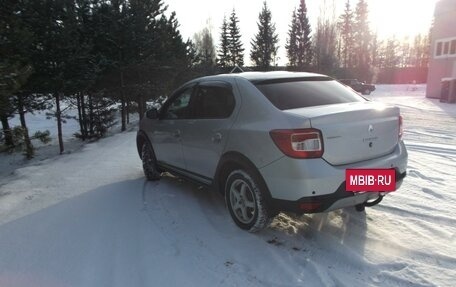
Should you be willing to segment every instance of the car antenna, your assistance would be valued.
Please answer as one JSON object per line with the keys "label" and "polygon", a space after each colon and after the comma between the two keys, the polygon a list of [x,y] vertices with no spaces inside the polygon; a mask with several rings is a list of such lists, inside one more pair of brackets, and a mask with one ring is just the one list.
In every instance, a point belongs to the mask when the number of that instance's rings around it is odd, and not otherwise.
{"label": "car antenna", "polygon": [[240,72],[244,72],[244,70],[242,70],[242,68],[237,65],[236,64],[232,70],[231,70],[230,74],[234,72],[238,69]]}

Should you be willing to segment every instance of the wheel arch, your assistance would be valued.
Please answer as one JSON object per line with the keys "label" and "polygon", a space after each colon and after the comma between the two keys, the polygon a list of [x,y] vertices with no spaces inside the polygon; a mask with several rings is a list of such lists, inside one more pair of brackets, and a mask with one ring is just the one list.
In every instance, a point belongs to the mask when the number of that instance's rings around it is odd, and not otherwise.
{"label": "wheel arch", "polygon": [[242,168],[250,172],[255,173],[253,174],[260,182],[260,186],[264,189],[266,196],[267,202],[270,202],[271,195],[264,179],[258,169],[249,158],[242,154],[234,151],[230,151],[223,154],[216,169],[214,180],[214,186],[219,193],[224,194],[224,190],[225,178],[228,176],[229,172],[236,168]]}

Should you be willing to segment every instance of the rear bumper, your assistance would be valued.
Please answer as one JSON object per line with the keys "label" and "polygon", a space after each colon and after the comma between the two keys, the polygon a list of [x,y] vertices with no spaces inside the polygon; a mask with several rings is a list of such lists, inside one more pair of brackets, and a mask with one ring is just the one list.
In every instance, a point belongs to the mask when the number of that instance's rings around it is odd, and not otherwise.
{"label": "rear bumper", "polygon": [[[271,199],[271,207],[276,210],[281,211],[287,211],[300,214],[301,213],[313,213],[326,212],[342,208],[353,206],[378,199],[380,196],[384,196],[385,193],[375,192],[368,192],[358,193],[350,192],[345,190],[345,180],[334,193],[319,196],[303,197],[295,201],[282,200],[278,199]],[[398,189],[406,175],[406,172],[401,174],[396,169],[396,186]]]}
{"label": "rear bumper", "polygon": [[323,203],[313,212],[321,212],[358,204],[374,198],[378,198],[379,193],[372,192],[362,193],[354,193],[345,191],[345,173],[346,169],[360,168],[394,168],[396,171],[396,190],[400,187],[402,181],[406,174],[406,170],[408,157],[404,143],[401,141],[392,153],[382,157],[370,160],[352,164],[340,166],[333,166],[322,159],[313,159],[301,160],[284,157],[259,170],[264,179],[269,191],[272,204],[282,211],[292,211],[297,212],[304,203],[312,207],[312,203],[317,201]]}

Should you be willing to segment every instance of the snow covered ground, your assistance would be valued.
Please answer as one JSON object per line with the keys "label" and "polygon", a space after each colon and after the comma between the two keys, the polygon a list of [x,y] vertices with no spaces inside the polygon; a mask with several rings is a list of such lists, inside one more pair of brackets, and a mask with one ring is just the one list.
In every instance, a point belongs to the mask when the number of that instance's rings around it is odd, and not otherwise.
{"label": "snow covered ground", "polygon": [[409,153],[409,174],[400,190],[385,198],[381,204],[362,213],[347,209],[324,214],[297,216],[280,214],[269,229],[257,234],[250,234],[240,230],[232,222],[220,196],[190,183],[168,176],[156,183],[145,182],[135,147],[135,131],[122,133],[76,148],[70,153],[38,160],[26,165],[8,167],[15,171],[0,174],[0,286],[312,286],[456,286],[456,106],[424,98],[424,86],[418,86],[416,91],[407,90],[408,86],[386,86],[381,86],[371,95],[372,99],[401,106],[405,127],[405,140]]}

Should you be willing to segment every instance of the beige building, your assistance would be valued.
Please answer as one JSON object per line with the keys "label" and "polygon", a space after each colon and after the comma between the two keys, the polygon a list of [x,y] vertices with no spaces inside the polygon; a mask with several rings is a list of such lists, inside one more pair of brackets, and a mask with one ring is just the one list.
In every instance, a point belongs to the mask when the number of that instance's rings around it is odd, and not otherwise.
{"label": "beige building", "polygon": [[433,98],[441,98],[442,92],[442,85],[444,88],[444,97],[453,91],[456,95],[456,0],[439,0],[436,4],[434,15],[434,25],[431,34],[431,42],[429,67],[426,96]]}

